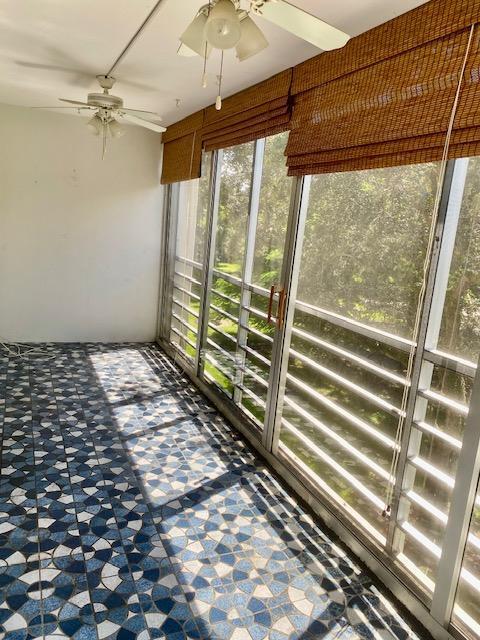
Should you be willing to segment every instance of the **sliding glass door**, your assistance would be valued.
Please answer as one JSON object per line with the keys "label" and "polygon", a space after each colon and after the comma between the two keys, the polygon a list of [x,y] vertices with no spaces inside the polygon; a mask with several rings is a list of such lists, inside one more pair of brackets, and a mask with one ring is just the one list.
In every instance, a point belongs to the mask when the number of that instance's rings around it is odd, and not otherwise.
{"label": "sliding glass door", "polygon": [[[480,351],[480,160],[462,159],[449,162],[444,178],[437,163],[293,178],[287,178],[284,155],[286,133],[204,156],[203,178],[172,187],[169,200],[177,222],[171,226],[170,278],[166,298],[171,321],[167,339],[192,373],[258,434],[258,440],[379,559],[429,608],[431,615],[443,628],[453,624],[480,637],[480,496],[477,490],[480,471],[480,382],[477,363]],[[440,179],[441,197],[438,218],[432,228],[432,217]],[[434,249],[426,261],[429,239]]]}
{"label": "sliding glass door", "polygon": [[233,398],[236,387],[238,338],[240,330],[240,315],[243,275],[246,267],[245,260],[254,168],[255,144],[250,143],[225,150],[219,158],[219,165],[217,169],[219,181],[219,197],[215,213],[215,223],[212,235],[212,269],[209,275],[209,303],[206,312],[207,331],[202,353],[202,370],[206,378],[217,385],[224,393]]}
{"label": "sliding glass door", "polygon": [[431,213],[433,208],[438,167],[434,165],[419,166],[317,176],[312,179],[305,228],[291,334],[285,392],[280,427],[280,447],[293,463],[306,473],[379,544],[386,544],[387,521],[383,516],[397,426],[401,405]]}
{"label": "sliding glass door", "polygon": [[190,363],[193,368],[198,356],[200,334],[199,329],[200,307],[203,286],[202,282],[208,237],[207,230],[209,211],[211,172],[211,155],[205,154],[202,161],[202,179],[178,184],[170,194],[170,207],[173,218],[169,235],[169,244],[164,254],[169,256],[166,273],[168,286],[165,298],[168,302],[161,312],[170,316],[169,338],[171,342]]}
{"label": "sliding glass door", "polygon": [[208,303],[205,316],[206,326],[205,341],[201,355],[201,375],[221,389],[259,428],[263,428],[271,367],[272,350],[278,322],[278,302],[284,300],[285,294],[280,282],[292,181],[287,177],[283,151],[286,141],[284,135],[223,150],[217,169],[219,182],[218,204],[212,235],[212,251],[213,261],[208,287]]}

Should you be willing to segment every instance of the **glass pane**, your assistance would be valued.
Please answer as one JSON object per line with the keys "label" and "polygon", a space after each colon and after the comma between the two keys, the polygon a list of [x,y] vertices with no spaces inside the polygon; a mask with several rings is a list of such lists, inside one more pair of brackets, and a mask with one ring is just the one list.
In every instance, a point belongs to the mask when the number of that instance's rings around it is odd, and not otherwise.
{"label": "glass pane", "polygon": [[[272,354],[274,327],[267,321],[270,286],[280,281],[289,209],[292,180],[287,175],[284,152],[287,134],[279,134],[256,144],[251,143],[224,150],[221,172],[219,218],[215,248],[215,265],[209,315],[209,334],[205,352],[206,372],[260,428],[264,422]],[[251,193],[252,188],[260,183],[259,193]],[[257,213],[254,206],[257,200],[259,204]],[[246,253],[247,241],[252,244]],[[260,172],[254,179],[253,170]]]}
{"label": "glass pane", "polygon": [[258,294],[250,293],[248,303],[251,310],[248,314],[248,326],[249,330],[246,335],[246,341],[245,350],[243,350],[244,360],[241,364],[244,368],[243,387],[248,390],[242,394],[241,404],[255,417],[256,422],[263,424],[264,420],[270,370],[274,331],[274,327],[267,322],[268,298]]}
{"label": "glass pane", "polygon": [[480,635],[480,496],[477,492],[472,518],[459,584],[456,596],[456,601],[454,609],[454,621],[462,626],[465,626],[472,630],[478,635]]}
{"label": "glass pane", "polygon": [[214,251],[214,266],[208,322],[208,338],[203,353],[206,376],[220,387],[229,397],[233,397],[238,380],[237,361],[237,338],[239,330],[240,302],[242,287],[242,279],[253,170],[254,142],[224,150],[221,167],[220,190],[217,228]]}
{"label": "glass pane", "polygon": [[171,340],[190,360],[194,358],[196,353],[202,276],[206,237],[206,228],[209,203],[211,154],[204,154],[202,161],[202,175],[200,179],[181,183],[179,187],[174,275],[172,295]]}
{"label": "glass pane", "polygon": [[[219,275],[213,274],[208,323],[208,335],[205,353],[208,364],[206,368],[220,386],[231,395],[236,372],[235,364],[237,341],[240,293],[240,285],[230,281]],[[223,374],[219,377],[216,372]]]}
{"label": "glass pane", "polygon": [[470,400],[471,388],[470,378],[444,368],[424,363],[422,376],[424,385],[428,375],[430,379],[429,389],[437,395],[433,397],[418,396],[410,445],[410,461],[407,465],[404,480],[404,493],[399,512],[399,532],[406,537],[403,544],[401,561],[413,563],[422,582],[432,590],[436,579],[436,571],[441,552],[462,441],[465,423],[465,417],[456,405],[447,405],[449,400],[461,400],[467,407]]}
{"label": "glass pane", "polygon": [[385,542],[388,524],[383,515],[397,428],[415,316],[438,174],[437,164],[413,166],[316,176],[312,180],[300,271],[283,410],[280,442],[318,482],[319,486],[374,539],[381,544]]}
{"label": "glass pane", "polygon": [[270,137],[266,140],[260,196],[252,280],[255,284],[268,288],[272,285],[278,283],[280,279],[289,209],[292,179],[288,177],[284,152],[288,138],[288,133]]}
{"label": "glass pane", "polygon": [[460,216],[451,267],[439,342],[439,349],[470,361],[476,362],[480,353],[480,158],[470,158],[469,163]]}
{"label": "glass pane", "polygon": [[215,268],[224,273],[238,276],[242,275],[243,264],[246,236],[246,225],[248,216],[253,164],[254,143],[224,149],[221,173],[220,194],[217,229],[215,248]]}
{"label": "glass pane", "polygon": [[[255,233],[253,263],[250,268],[250,273],[244,274],[247,285],[256,284],[255,291],[248,289],[244,292],[244,319],[249,329],[243,339],[245,348],[241,353],[241,365],[244,369],[242,380],[241,404],[257,422],[263,424],[264,420],[273,345],[274,327],[267,322],[269,290],[272,285],[280,283],[286,232],[289,214],[292,179],[288,177],[284,154],[288,133],[266,138],[259,198],[259,207]],[[275,300],[273,310],[275,316],[277,308]]]}
{"label": "glass pane", "polygon": [[438,168],[434,163],[401,167],[315,176],[312,181],[309,210],[302,257],[302,268],[299,282],[298,299],[358,321],[407,338],[411,337],[416,311],[425,250],[437,184]]}

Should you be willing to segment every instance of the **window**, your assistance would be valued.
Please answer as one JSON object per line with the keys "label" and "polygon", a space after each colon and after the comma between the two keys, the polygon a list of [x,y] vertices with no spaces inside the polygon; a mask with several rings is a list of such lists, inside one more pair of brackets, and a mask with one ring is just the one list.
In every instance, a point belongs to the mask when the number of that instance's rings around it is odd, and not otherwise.
{"label": "window", "polygon": [[[403,476],[402,491],[398,513],[394,548],[400,560],[435,599],[437,581],[445,582],[446,578],[439,575],[447,525],[469,410],[475,366],[458,358],[459,352],[463,354],[459,345],[464,344],[458,321],[460,310],[458,293],[466,288],[452,284],[460,281],[466,262],[460,255],[460,249],[475,223],[472,211],[472,182],[475,178],[475,161],[460,160],[455,163],[445,220],[440,222],[443,234],[435,277],[424,347],[416,356],[422,360],[415,398],[407,460]],[[463,322],[471,327],[473,310],[463,306]],[[470,352],[480,351],[469,333]],[[445,554],[453,553],[449,547]],[[446,342],[447,328],[450,333]]]}
{"label": "window", "polygon": [[[477,364],[480,348],[480,165],[479,158],[473,158],[468,161],[465,185],[452,257],[439,340],[439,349],[449,355],[455,361],[462,359]],[[477,491],[475,500],[454,609],[454,619],[457,624],[480,636],[480,495]],[[472,379],[476,368],[472,364],[470,376],[465,378],[456,390],[455,396],[450,392],[448,396],[461,405],[465,405],[464,414],[468,408],[472,389]],[[463,425],[467,419],[465,414],[461,419]],[[478,419],[473,428],[478,430]]]}
{"label": "window", "polygon": [[403,391],[406,370],[438,174],[437,165],[426,165],[317,176],[312,179],[300,268],[282,419],[281,442],[318,480],[323,488],[342,506],[348,506],[352,517],[379,543],[385,544],[387,522],[382,515]]}
{"label": "window", "polygon": [[251,283],[267,288],[280,282],[286,232],[289,212],[292,181],[287,175],[284,152],[288,137],[287,133],[267,138],[265,145],[265,151],[263,160],[258,217],[255,239],[255,248],[253,269]]}
{"label": "window", "polygon": [[204,363],[206,376],[219,385],[224,392],[233,397],[237,375],[236,364],[237,338],[239,326],[240,303],[246,238],[252,182],[254,150],[254,142],[224,150],[221,160],[220,185],[220,192],[214,248],[214,261],[208,321],[208,337],[204,352]]}
{"label": "window", "polygon": [[476,363],[480,352],[480,184],[480,158],[469,159],[465,188],[449,278],[439,342],[440,350]]}
{"label": "window", "polygon": [[461,574],[456,596],[456,602],[454,610],[455,619],[461,626],[465,626],[470,630],[480,636],[480,494],[477,492],[475,503]]}
{"label": "window", "polygon": [[291,180],[287,175],[283,152],[286,142],[286,133],[255,143],[250,143],[223,150],[220,160],[220,192],[215,236],[214,263],[208,320],[208,336],[204,356],[205,376],[238,404],[258,427],[263,427],[270,373],[274,328],[267,321],[270,286],[280,283],[284,248],[290,202]]}
{"label": "window", "polygon": [[210,190],[210,172],[211,158],[210,154],[205,154],[202,160],[202,179],[180,183],[178,191],[177,217],[174,268],[172,290],[171,340],[184,355],[191,360],[195,358],[197,347],[203,267],[205,251],[207,218],[209,206]]}
{"label": "window", "polygon": [[422,274],[422,269],[437,183],[438,167],[432,164],[315,176],[312,180],[297,298],[303,302],[405,338],[411,338]]}
{"label": "window", "polygon": [[[408,575],[418,595],[444,625],[447,618],[465,633],[480,635],[480,491],[470,514],[463,506],[462,532],[470,528],[465,550],[450,542],[459,525],[452,516],[462,482],[476,482],[480,473],[462,462],[472,441],[472,452],[480,448],[477,425],[470,426],[480,344],[480,158],[451,161],[442,188],[442,204],[435,230],[435,250],[430,263],[419,336],[413,334],[439,173],[436,163],[292,179],[287,176],[284,154],[286,133],[217,152],[211,161],[205,156],[202,180],[182,184],[178,192],[178,222],[172,308],[171,341],[197,366],[196,373],[256,427],[259,441],[338,513],[343,523],[358,534],[404,578]],[[394,494],[390,519],[383,516],[388,487]],[[406,376],[410,351],[415,355],[414,375],[407,385]],[[458,578],[444,568],[457,566],[464,550],[463,565]],[[397,432],[400,415],[406,417],[401,442]],[[401,461],[392,476],[392,458],[397,449]],[[286,296],[285,318],[279,310],[281,296]],[[405,415],[402,411],[404,393],[408,399]],[[210,163],[216,172],[210,180]]]}
{"label": "window", "polygon": [[253,247],[253,260],[250,277],[245,280],[244,304],[249,310],[244,319],[248,318],[248,323],[243,364],[247,368],[242,382],[247,391],[242,397],[242,405],[260,426],[264,424],[265,410],[272,359],[272,349],[274,333],[274,327],[267,322],[269,290],[271,286],[280,284],[282,276],[282,269],[291,193],[292,181],[287,175],[284,153],[287,137],[287,133],[267,138],[262,162],[258,212],[254,236],[251,240]]}
{"label": "window", "polygon": [[[426,361],[423,366],[424,389],[419,389],[415,410],[410,443],[410,453],[405,470],[403,494],[398,520],[397,543],[400,559],[431,593],[434,589],[438,565],[442,549],[460,452],[471,391],[471,379],[454,371],[430,364]],[[431,377],[428,387],[426,380]]]}

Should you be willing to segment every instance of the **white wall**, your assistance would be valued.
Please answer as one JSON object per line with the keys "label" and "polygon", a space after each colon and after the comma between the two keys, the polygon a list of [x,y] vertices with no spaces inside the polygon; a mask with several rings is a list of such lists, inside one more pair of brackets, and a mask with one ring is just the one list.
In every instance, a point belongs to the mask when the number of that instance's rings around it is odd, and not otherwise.
{"label": "white wall", "polygon": [[141,341],[154,339],[157,309],[161,234],[162,190],[159,184],[160,138],[158,134],[130,125],[124,138],[111,141],[105,160],[101,161],[101,141],[90,134],[85,125],[86,119],[71,115],[0,105],[0,341]]}

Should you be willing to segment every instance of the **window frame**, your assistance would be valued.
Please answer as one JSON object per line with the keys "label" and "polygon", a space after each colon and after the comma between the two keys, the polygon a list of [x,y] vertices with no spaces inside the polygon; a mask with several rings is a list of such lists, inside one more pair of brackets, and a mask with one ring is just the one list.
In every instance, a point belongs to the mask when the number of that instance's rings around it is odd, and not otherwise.
{"label": "window frame", "polygon": [[[170,353],[178,355],[178,361],[198,386],[210,396],[224,414],[249,438],[252,443],[284,476],[297,493],[309,502],[334,530],[341,532],[355,552],[376,570],[388,587],[405,602],[432,633],[447,638],[451,632],[463,634],[452,621],[453,610],[480,473],[480,366],[437,349],[441,320],[469,159],[449,160],[443,181],[441,206],[436,227],[435,246],[429,269],[402,441],[400,457],[395,480],[393,507],[384,550],[368,537],[349,516],[348,509],[342,514],[326,491],[314,486],[312,479],[294,460],[278,448],[295,310],[303,305],[296,302],[296,297],[311,180],[311,176],[292,178],[292,191],[281,280],[288,293],[284,325],[275,331],[267,396],[264,428],[261,437],[250,418],[233,402],[222,396],[221,392],[205,378],[202,351],[208,337],[208,314],[214,266],[215,240],[219,206],[222,154],[222,150],[211,153],[210,200],[207,222],[196,355],[193,366],[168,342],[171,311],[172,245],[175,258],[175,229],[178,212],[178,184],[167,187],[165,194],[164,225],[164,265],[161,276],[161,297],[158,328],[159,343]],[[409,457],[420,442],[411,431],[425,402],[423,395],[429,387],[434,365],[465,375],[474,380],[468,415],[462,442],[437,574],[433,594],[429,594],[411,577],[396,557],[401,550],[398,524],[402,516],[402,497],[413,479],[406,471]],[[330,311],[315,309],[314,313],[334,325],[350,329],[355,325],[359,333],[405,351],[410,351],[411,341],[348,320]],[[253,214],[249,222],[245,258],[247,266],[252,263],[258,199],[261,186],[262,164],[257,155],[265,146],[265,139],[255,142],[254,168],[249,213]],[[260,287],[242,285],[240,302],[243,307],[240,327],[248,325],[250,298],[253,292],[264,295]],[[244,331],[237,338],[237,354],[246,346]]]}

